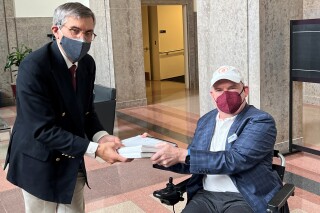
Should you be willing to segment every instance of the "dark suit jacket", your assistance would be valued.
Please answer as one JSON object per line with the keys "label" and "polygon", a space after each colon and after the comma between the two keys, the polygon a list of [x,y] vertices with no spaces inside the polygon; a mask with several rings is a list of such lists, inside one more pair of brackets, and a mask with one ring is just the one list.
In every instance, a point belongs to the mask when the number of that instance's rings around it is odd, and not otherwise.
{"label": "dark suit jacket", "polygon": [[229,131],[227,139],[225,151],[210,152],[210,144],[214,133],[216,118],[218,112],[216,109],[203,116],[199,119],[193,140],[189,146],[190,152],[190,165],[182,164],[176,164],[168,169],[179,173],[193,174],[187,186],[188,200],[190,200],[197,191],[203,188],[202,182],[204,174],[225,174],[229,175],[241,194],[255,212],[265,212],[267,208],[267,203],[281,187],[282,183],[276,172],[272,170],[272,162],[274,146],[276,138],[276,129],[274,119],[268,114],[248,104],[236,118]]}
{"label": "dark suit jacket", "polygon": [[17,97],[16,101],[17,115],[9,145],[5,166],[9,163],[7,178],[10,182],[22,188],[37,197],[44,200],[61,203],[71,203],[73,193],[79,169],[86,174],[83,156],[94,133],[104,130],[97,117],[93,107],[93,92],[95,76],[95,63],[91,56],[87,55],[79,61],[77,71],[77,92],[72,88],[71,75],[55,41],[29,54],[19,67],[19,72],[17,80]]}

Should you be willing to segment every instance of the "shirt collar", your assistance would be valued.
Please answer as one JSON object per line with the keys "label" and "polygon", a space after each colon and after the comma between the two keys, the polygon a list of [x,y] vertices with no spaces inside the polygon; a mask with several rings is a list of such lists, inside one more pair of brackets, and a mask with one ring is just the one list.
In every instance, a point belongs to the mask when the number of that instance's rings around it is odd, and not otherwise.
{"label": "shirt collar", "polygon": [[220,122],[223,121],[223,122],[226,121],[234,121],[237,116],[236,114],[235,116],[222,119],[219,118],[219,113],[217,113],[216,119],[217,123],[219,120]]}

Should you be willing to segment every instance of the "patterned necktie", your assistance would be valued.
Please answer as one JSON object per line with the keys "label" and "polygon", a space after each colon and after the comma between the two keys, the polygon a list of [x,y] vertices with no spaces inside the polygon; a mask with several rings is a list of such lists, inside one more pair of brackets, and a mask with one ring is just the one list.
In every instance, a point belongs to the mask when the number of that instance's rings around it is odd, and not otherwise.
{"label": "patterned necktie", "polygon": [[76,92],[76,70],[77,66],[73,64],[69,69],[70,73],[71,73],[72,83],[74,89]]}

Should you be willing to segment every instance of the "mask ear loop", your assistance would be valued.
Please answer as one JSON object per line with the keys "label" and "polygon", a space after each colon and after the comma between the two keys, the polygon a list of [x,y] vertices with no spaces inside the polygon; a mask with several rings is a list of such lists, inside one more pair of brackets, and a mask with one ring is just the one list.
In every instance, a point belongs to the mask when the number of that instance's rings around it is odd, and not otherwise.
{"label": "mask ear loop", "polygon": [[[243,82],[240,83],[243,85],[243,89],[242,90],[239,94],[240,98],[243,91],[244,91],[245,87],[243,83]],[[242,101],[240,107],[242,105],[245,100],[245,97]]]}
{"label": "mask ear loop", "polygon": [[243,82],[239,82],[243,85],[243,88],[239,94],[240,96],[244,90],[245,86],[244,86]]}
{"label": "mask ear loop", "polygon": [[61,29],[62,29],[62,25],[57,25],[58,29],[61,33],[64,38],[64,35]]}

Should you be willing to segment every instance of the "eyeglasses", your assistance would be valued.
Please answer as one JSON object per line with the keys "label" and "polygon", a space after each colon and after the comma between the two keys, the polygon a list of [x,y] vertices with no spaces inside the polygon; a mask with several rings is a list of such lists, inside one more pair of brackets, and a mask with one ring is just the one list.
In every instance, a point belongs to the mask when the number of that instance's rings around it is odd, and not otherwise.
{"label": "eyeglasses", "polygon": [[60,29],[63,27],[67,28],[73,37],[77,37],[82,33],[86,41],[93,41],[97,35],[91,30],[87,31],[84,31],[76,27],[68,28],[67,26],[63,25]]}

